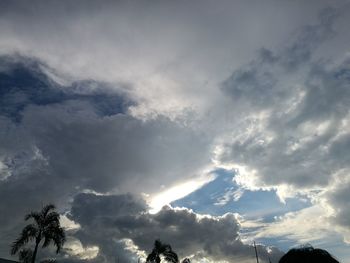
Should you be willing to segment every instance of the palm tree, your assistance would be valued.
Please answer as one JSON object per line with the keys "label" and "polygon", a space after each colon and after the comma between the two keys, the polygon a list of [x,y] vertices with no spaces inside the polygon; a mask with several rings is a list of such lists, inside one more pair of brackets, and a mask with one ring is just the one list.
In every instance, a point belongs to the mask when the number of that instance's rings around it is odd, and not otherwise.
{"label": "palm tree", "polygon": [[31,250],[25,249],[20,252],[20,257],[28,258],[28,255],[30,255],[31,263],[35,263],[35,261],[39,245],[43,241],[42,247],[44,248],[48,246],[52,243],[56,246],[56,253],[59,253],[65,241],[65,234],[63,229],[60,225],[59,221],[60,217],[58,213],[54,211],[50,211],[55,209],[55,206],[51,204],[44,206],[40,212],[31,212],[25,216],[25,220],[34,219],[34,223],[29,224],[24,227],[18,239],[14,241],[11,247],[11,254],[13,255],[17,253],[21,248],[31,241],[35,241],[35,245],[33,253],[27,253]]}
{"label": "palm tree", "polygon": [[152,251],[148,256],[146,260],[146,262],[152,262],[159,263],[162,261],[161,260],[160,256],[164,256],[164,259],[169,262],[176,263],[178,263],[178,257],[176,253],[174,252],[169,244],[166,244],[162,243],[158,238],[156,241],[155,239],[154,247]]}

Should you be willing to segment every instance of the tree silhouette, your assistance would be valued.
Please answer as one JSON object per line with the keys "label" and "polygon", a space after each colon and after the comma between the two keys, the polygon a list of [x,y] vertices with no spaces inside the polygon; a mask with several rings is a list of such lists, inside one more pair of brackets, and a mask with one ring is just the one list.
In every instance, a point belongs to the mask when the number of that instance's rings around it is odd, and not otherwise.
{"label": "tree silhouette", "polygon": [[308,245],[303,247],[298,248],[294,248],[290,250],[280,259],[279,263],[290,263],[299,262],[318,263],[339,263],[339,261],[337,260],[330,254],[325,250],[317,248],[313,248],[313,247]]}
{"label": "tree silhouette", "polygon": [[19,251],[19,261],[23,263],[31,263],[32,257],[33,257],[33,253],[31,249],[23,249]]}
{"label": "tree silhouette", "polygon": [[24,246],[31,241],[35,241],[34,251],[24,249],[20,251],[20,258],[28,263],[28,257],[30,257],[31,263],[35,263],[35,261],[39,245],[43,241],[42,247],[44,248],[48,246],[52,243],[56,246],[56,253],[59,253],[65,241],[65,234],[63,229],[60,225],[59,219],[60,217],[58,213],[54,211],[50,211],[55,209],[55,206],[51,204],[44,206],[40,212],[33,212],[33,211],[25,216],[25,220],[33,219],[34,222],[24,227],[19,237],[13,243],[11,247],[11,254],[14,255]]}
{"label": "tree silhouette", "polygon": [[174,263],[178,263],[178,257],[176,253],[174,252],[169,244],[165,244],[160,241],[161,240],[155,240],[154,247],[152,251],[148,256],[146,260],[146,262],[151,262],[160,263],[161,261],[161,256],[163,256],[165,260]]}

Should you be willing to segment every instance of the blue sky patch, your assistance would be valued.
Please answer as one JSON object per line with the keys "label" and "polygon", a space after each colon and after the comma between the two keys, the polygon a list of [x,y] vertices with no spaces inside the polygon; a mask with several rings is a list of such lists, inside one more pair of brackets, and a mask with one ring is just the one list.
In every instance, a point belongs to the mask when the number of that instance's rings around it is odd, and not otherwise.
{"label": "blue sky patch", "polygon": [[[172,206],[185,207],[192,208],[195,212],[208,214],[221,215],[229,212],[233,212],[241,214],[247,219],[261,219],[265,222],[270,222],[274,221],[274,217],[282,215],[288,212],[297,211],[312,205],[310,202],[296,198],[290,198],[286,200],[286,203],[282,203],[279,199],[275,191],[265,191],[261,190],[257,191],[243,190],[232,180],[234,176],[233,172],[231,171],[221,169],[215,171],[217,176],[215,179],[196,191],[179,200],[172,202]],[[225,202],[219,202],[224,199],[229,199]],[[242,195],[236,198],[233,195]]]}

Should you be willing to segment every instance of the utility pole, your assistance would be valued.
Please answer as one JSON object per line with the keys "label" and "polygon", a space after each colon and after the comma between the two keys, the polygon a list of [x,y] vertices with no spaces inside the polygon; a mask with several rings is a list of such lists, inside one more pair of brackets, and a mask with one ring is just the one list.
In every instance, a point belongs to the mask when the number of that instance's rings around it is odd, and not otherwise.
{"label": "utility pole", "polygon": [[254,246],[256,258],[257,263],[259,263],[258,255],[255,241],[254,242]]}

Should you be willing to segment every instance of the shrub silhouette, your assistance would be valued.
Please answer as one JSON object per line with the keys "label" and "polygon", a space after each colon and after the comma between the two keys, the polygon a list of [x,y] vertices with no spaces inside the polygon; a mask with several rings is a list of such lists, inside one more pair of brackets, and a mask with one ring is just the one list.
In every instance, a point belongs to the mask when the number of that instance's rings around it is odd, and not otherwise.
{"label": "shrub silhouette", "polygon": [[43,241],[42,247],[44,248],[48,246],[52,243],[56,246],[56,253],[59,253],[65,241],[65,234],[63,229],[60,225],[59,219],[60,217],[58,213],[54,211],[50,211],[55,209],[55,206],[51,204],[44,206],[40,212],[33,212],[33,211],[25,216],[25,220],[33,219],[34,223],[29,224],[24,227],[19,237],[13,243],[11,247],[11,254],[14,255],[24,246],[31,241],[35,242],[34,250],[33,252],[29,249],[24,249],[20,251],[20,259],[24,262],[28,262],[35,263],[37,253],[39,244]]}

